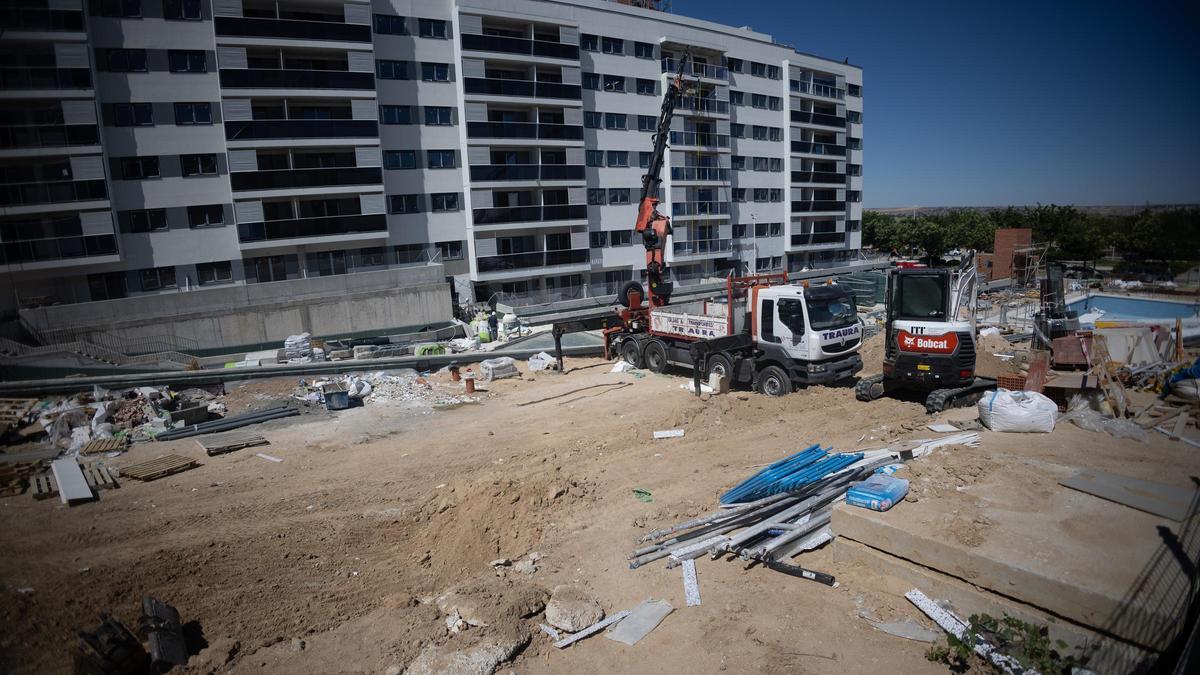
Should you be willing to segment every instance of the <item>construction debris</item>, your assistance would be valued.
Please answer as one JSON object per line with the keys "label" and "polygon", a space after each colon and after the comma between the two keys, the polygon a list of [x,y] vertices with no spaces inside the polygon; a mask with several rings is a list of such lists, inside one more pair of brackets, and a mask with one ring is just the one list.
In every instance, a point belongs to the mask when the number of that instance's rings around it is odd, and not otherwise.
{"label": "construction debris", "polygon": [[141,481],[152,481],[179,472],[194,468],[199,465],[197,460],[177,455],[166,455],[157,458],[119,467],[119,474],[124,477],[129,477]]}
{"label": "construction debris", "polygon": [[630,646],[634,645],[652,631],[673,611],[673,607],[666,600],[659,600],[647,599],[638,605],[613,629],[606,634],[607,638]]}

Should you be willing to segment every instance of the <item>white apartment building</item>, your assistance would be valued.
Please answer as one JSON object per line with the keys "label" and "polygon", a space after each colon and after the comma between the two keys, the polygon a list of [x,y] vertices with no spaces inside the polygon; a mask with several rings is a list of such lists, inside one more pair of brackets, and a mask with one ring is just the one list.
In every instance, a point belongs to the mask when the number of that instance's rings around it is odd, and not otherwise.
{"label": "white apartment building", "polygon": [[691,53],[684,94],[672,124],[659,210],[673,217],[674,232],[667,256],[677,285],[734,272],[791,271],[846,262],[860,249],[862,158],[862,69],[806,54],[764,34],[648,9],[592,0],[10,0],[0,12],[0,122],[0,277],[7,281],[0,308],[85,301],[440,263],[461,301],[501,297],[521,304],[606,294],[641,272],[645,251],[633,233],[637,200],[664,89],[685,50]]}

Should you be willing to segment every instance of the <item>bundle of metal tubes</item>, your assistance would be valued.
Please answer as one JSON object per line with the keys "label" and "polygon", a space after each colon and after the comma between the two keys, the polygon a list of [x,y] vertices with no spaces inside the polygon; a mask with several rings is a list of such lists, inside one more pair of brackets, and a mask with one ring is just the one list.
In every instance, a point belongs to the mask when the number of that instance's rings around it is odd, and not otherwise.
{"label": "bundle of metal tubes", "polygon": [[155,441],[170,441],[199,435],[226,431],[270,420],[299,415],[299,410],[286,406],[277,406],[239,415],[229,416],[219,419],[169,430],[159,434],[155,437]]}
{"label": "bundle of metal tubes", "polygon": [[849,459],[832,464],[828,472],[802,485],[748,502],[721,509],[700,517],[650,532],[636,542],[644,545],[628,555],[630,570],[666,557],[668,569],[708,553],[715,559],[727,553],[742,559],[772,563],[786,560],[812,546],[811,539],[819,535],[829,522],[832,505],[843,498],[850,483],[866,479],[876,469],[893,461],[890,457],[864,457],[858,455],[833,455]]}

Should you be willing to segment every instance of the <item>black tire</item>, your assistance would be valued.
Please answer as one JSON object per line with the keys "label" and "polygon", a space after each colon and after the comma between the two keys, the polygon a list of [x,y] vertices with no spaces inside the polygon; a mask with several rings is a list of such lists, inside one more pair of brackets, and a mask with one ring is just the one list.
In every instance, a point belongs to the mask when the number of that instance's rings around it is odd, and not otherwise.
{"label": "black tire", "polygon": [[755,389],[761,394],[775,397],[784,396],[792,392],[792,380],[783,369],[777,366],[772,365],[764,368],[759,372],[755,382]]}
{"label": "black tire", "polygon": [[725,381],[731,385],[733,384],[733,369],[731,360],[726,356],[722,354],[714,354],[707,357],[705,377],[706,383],[710,379],[712,374],[719,373],[724,377]]}
{"label": "black tire", "polygon": [[622,346],[621,353],[624,360],[632,365],[636,368],[643,368],[643,362],[641,348],[636,340],[626,340]]}
{"label": "black tire", "polygon": [[631,307],[630,294],[634,292],[645,295],[643,289],[639,282],[631,280],[622,285],[618,292],[617,297],[618,302],[623,306],[627,308]]}
{"label": "black tire", "polygon": [[662,341],[655,339],[650,339],[645,345],[642,351],[642,357],[647,369],[655,373],[662,373],[667,369],[668,365],[666,348]]}

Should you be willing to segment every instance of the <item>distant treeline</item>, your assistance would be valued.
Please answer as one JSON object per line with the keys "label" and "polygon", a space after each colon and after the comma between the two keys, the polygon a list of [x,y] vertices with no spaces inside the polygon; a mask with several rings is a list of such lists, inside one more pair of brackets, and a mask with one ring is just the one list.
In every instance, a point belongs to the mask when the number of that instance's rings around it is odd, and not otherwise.
{"label": "distant treeline", "polygon": [[1145,209],[1132,215],[1106,215],[1083,212],[1072,206],[1040,205],[1035,207],[1010,207],[998,210],[957,209],[926,215],[893,215],[867,211],[863,215],[863,244],[884,251],[894,251],[906,255],[938,255],[956,248],[989,251],[993,248],[995,230],[1002,228],[1032,228],[1034,243],[1054,243],[1051,254],[1054,259],[1092,261],[1105,256],[1111,247],[1127,261],[1159,262],[1200,260],[1200,208]]}

